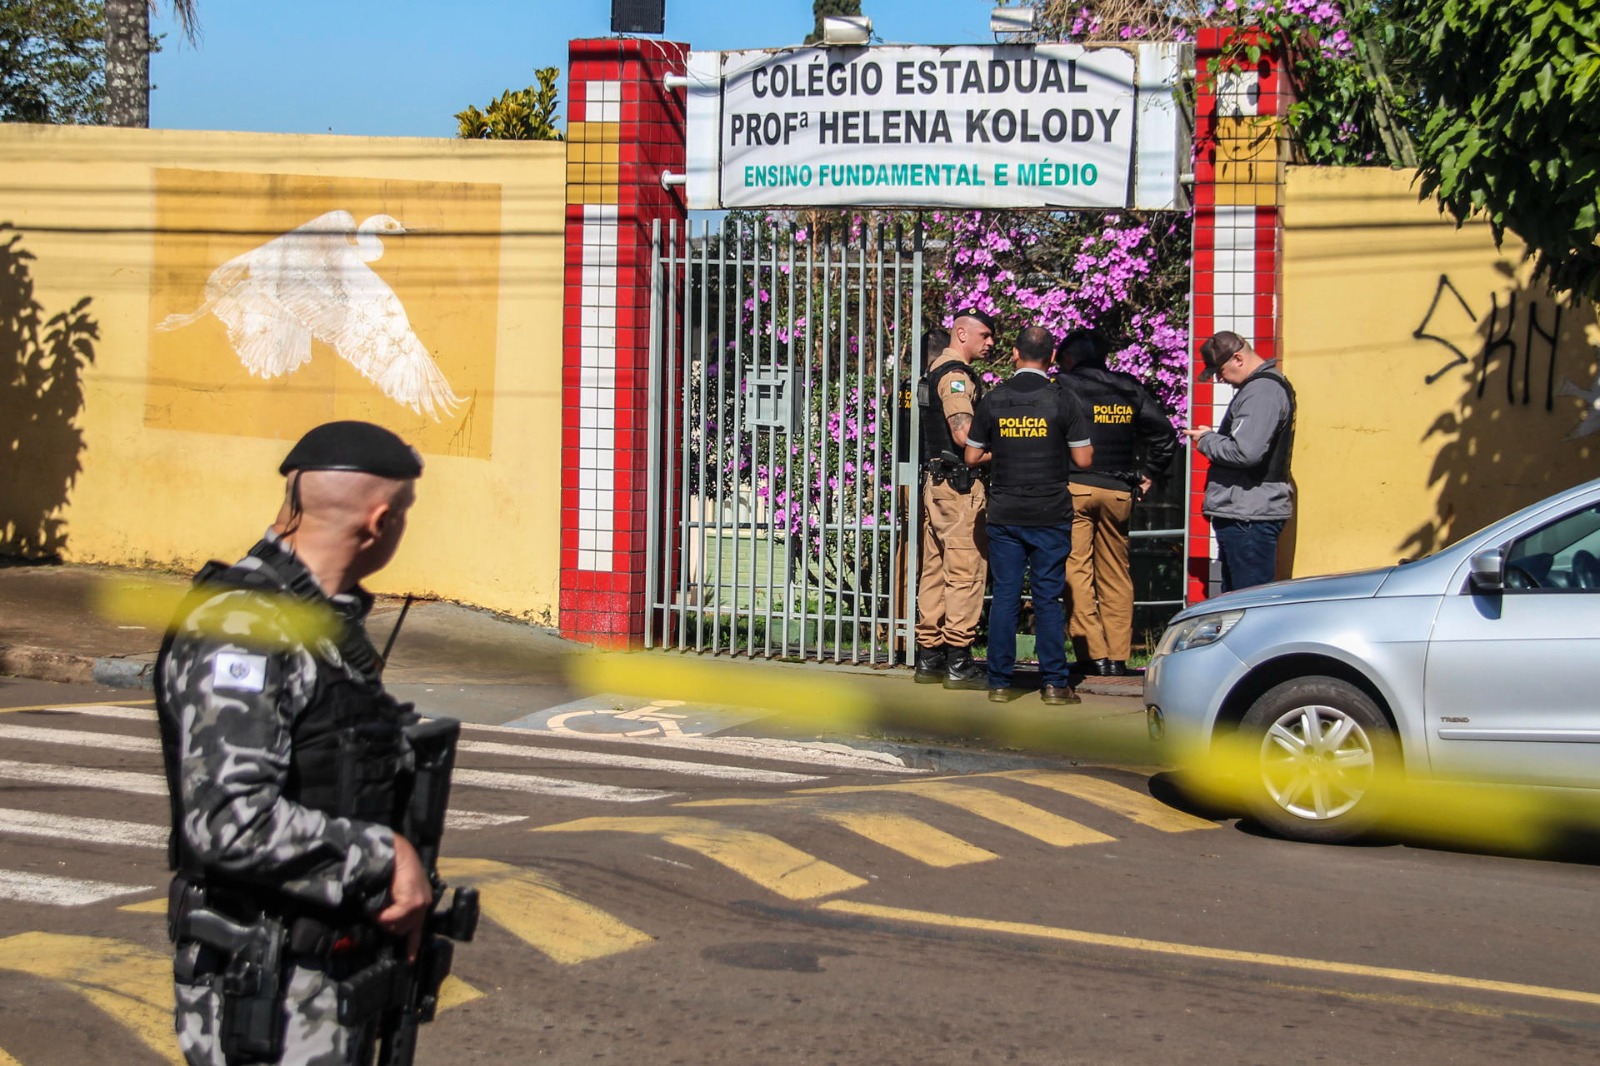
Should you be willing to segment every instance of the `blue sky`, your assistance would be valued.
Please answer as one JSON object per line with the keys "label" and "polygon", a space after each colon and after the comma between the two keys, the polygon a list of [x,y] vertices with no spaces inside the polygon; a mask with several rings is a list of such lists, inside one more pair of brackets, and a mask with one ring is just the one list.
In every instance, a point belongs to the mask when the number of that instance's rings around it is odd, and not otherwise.
{"label": "blue sky", "polygon": [[[451,0],[429,3],[412,0],[197,0],[202,35],[198,46],[189,45],[165,14],[165,0],[152,28],[167,35],[161,52],[152,58],[152,127],[362,135],[447,137],[455,135],[454,113],[471,103],[482,107],[503,90],[532,84],[536,67],[561,67],[562,114],[565,118],[565,68],[569,38],[609,36],[611,0]],[[797,45],[812,26],[811,0],[666,0],[666,37],[707,51]],[[957,44],[991,42],[988,0],[863,0],[876,34],[888,43]]]}

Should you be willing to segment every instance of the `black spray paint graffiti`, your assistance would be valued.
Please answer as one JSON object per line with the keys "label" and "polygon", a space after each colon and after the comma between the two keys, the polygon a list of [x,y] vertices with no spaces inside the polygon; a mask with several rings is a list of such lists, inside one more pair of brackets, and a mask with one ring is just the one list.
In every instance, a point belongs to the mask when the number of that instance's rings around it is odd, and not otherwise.
{"label": "black spray paint graffiti", "polygon": [[[1534,369],[1540,350],[1546,355],[1539,384],[1545,411],[1553,411],[1557,390],[1555,384],[1559,352],[1558,345],[1563,311],[1559,305],[1549,305],[1551,324],[1546,328],[1539,300],[1511,295],[1502,307],[1499,293],[1491,293],[1491,308],[1483,331],[1484,339],[1474,359],[1468,356],[1454,342],[1428,331],[1447,291],[1474,324],[1481,321],[1447,275],[1441,275],[1432,301],[1421,324],[1413,331],[1414,338],[1439,343],[1455,355],[1453,360],[1424,378],[1429,386],[1456,368],[1475,363],[1476,395],[1482,399],[1489,381],[1491,365],[1497,355],[1503,355],[1507,405],[1530,405],[1535,392]],[[1519,307],[1526,319],[1520,338],[1516,336]]]}

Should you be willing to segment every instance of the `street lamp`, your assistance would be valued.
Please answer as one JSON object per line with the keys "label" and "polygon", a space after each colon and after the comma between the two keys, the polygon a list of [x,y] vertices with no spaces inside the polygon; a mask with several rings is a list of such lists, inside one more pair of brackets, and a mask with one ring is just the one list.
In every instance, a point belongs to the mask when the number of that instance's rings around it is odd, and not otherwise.
{"label": "street lamp", "polygon": [[1036,8],[1029,6],[1012,7],[1003,6],[994,8],[991,14],[990,25],[991,30],[996,36],[1007,35],[1015,37],[1033,32],[1035,25]]}
{"label": "street lamp", "polygon": [[854,16],[828,16],[823,19],[822,36],[822,43],[827,46],[851,45],[856,46],[866,45],[869,41],[872,33],[872,24],[869,17],[862,15]]}

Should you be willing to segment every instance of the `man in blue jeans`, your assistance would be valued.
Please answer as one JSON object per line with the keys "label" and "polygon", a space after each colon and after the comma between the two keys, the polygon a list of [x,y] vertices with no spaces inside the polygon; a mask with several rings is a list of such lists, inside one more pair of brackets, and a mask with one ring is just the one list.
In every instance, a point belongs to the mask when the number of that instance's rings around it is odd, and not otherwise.
{"label": "man in blue jeans", "polygon": [[1224,593],[1276,580],[1278,539],[1294,508],[1294,490],[1288,477],[1294,438],[1296,404],[1294,391],[1280,371],[1276,359],[1264,359],[1237,333],[1222,331],[1205,340],[1200,349],[1205,366],[1200,379],[1218,378],[1236,390],[1219,428],[1181,430],[1211,463],[1201,512],[1210,520],[1218,542]]}
{"label": "man in blue jeans", "polygon": [[981,398],[967,433],[964,458],[968,465],[991,463],[988,506],[989,570],[994,582],[989,620],[987,669],[990,702],[1008,702],[1015,661],[1016,634],[1024,576],[1031,579],[1043,702],[1055,705],[1081,702],[1069,684],[1061,597],[1065,584],[1065,562],[1071,549],[1073,507],[1068,482],[1070,466],[1089,467],[1093,456],[1088,420],[1076,395],[1050,380],[1046,371],[1054,357],[1055,338],[1041,326],[1024,328],[1011,355],[1015,376]]}

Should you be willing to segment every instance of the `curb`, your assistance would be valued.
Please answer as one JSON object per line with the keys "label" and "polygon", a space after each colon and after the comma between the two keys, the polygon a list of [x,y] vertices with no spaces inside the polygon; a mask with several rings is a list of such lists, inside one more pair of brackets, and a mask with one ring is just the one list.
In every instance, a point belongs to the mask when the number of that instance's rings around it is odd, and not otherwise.
{"label": "curb", "polygon": [[93,683],[95,661],[93,657],[24,645],[0,646],[0,673],[21,678],[64,683]]}
{"label": "curb", "polygon": [[139,655],[122,657],[103,657],[95,659],[93,667],[93,682],[107,687],[137,689],[152,691],[154,686],[154,656]]}
{"label": "curb", "polygon": [[59,683],[96,684],[107,687],[149,690],[153,688],[154,656],[122,656],[96,657],[24,645],[0,646],[0,674],[19,678]]}

